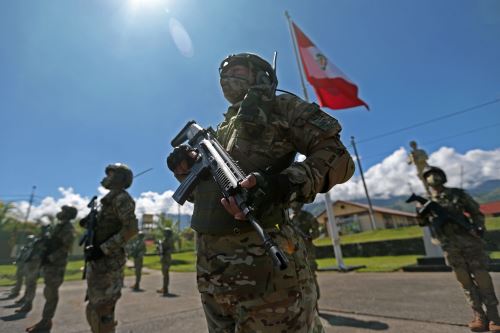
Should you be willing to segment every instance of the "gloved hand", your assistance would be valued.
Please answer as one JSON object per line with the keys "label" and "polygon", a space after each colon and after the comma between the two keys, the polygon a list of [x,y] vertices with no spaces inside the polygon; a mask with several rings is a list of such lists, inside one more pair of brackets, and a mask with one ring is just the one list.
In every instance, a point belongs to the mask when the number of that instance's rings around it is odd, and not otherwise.
{"label": "gloved hand", "polygon": [[[273,204],[279,204],[286,201],[291,192],[292,186],[286,175],[280,174],[268,176],[264,176],[260,173],[255,172],[247,176],[247,178],[240,183],[241,187],[248,189],[249,193],[248,204],[252,206],[257,212],[257,214],[264,212],[269,207]],[[234,197],[220,199],[225,209],[237,220],[244,220],[245,216],[238,206]]]}
{"label": "gloved hand", "polygon": [[196,150],[188,145],[183,144],[174,148],[167,158],[167,165],[170,170],[175,174],[179,176],[187,174],[192,166],[196,160],[197,154]]}
{"label": "gloved hand", "polygon": [[91,261],[97,260],[105,256],[104,252],[103,252],[99,246],[95,246],[91,245],[85,248],[84,253],[86,260]]}

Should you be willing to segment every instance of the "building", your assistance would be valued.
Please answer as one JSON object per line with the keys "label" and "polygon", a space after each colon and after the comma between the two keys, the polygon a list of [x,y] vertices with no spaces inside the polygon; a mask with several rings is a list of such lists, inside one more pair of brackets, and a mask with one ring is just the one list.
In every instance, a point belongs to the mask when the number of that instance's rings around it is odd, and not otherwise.
{"label": "building", "polygon": [[[348,234],[372,230],[372,227],[369,214],[369,205],[348,201],[339,200],[334,202],[333,209],[338,227],[341,234]],[[416,214],[382,207],[372,206],[377,229],[389,229],[418,224]],[[326,209],[316,217],[318,222],[324,226],[328,221]]]}
{"label": "building", "polygon": [[483,204],[480,205],[480,209],[483,214],[487,217],[496,217],[500,216],[500,199],[499,201],[495,201]]}

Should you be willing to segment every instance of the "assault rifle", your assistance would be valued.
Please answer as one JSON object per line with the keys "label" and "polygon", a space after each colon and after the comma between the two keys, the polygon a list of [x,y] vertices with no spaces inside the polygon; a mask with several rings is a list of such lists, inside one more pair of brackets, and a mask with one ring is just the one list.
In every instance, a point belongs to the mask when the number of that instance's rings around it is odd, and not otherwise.
{"label": "assault rifle", "polygon": [[194,163],[191,168],[190,172],[180,185],[173,195],[174,200],[181,205],[185,202],[199,182],[205,175],[210,174],[219,187],[223,195],[227,199],[233,195],[236,203],[257,233],[262,240],[265,249],[272,259],[275,266],[282,270],[288,268],[288,260],[284,254],[260,225],[254,214],[254,208],[246,203],[250,191],[240,186],[240,182],[244,180],[247,176],[222,146],[215,137],[215,133],[211,128],[207,129],[203,129],[194,121],[189,121],[171,142],[172,147],[176,147],[187,141],[190,146],[196,150],[197,156]]}
{"label": "assault rifle", "polygon": [[95,230],[97,222],[97,213],[98,215],[97,206],[97,196],[94,196],[88,204],[87,206],[90,210],[89,214],[83,219],[80,221],[80,225],[86,228],[86,232],[82,237],[79,242],[79,246],[83,245],[84,251],[84,267],[82,275],[82,279],[86,279],[87,262],[88,262],[87,254],[87,250],[91,249],[94,246]]}
{"label": "assault rifle", "polygon": [[468,232],[474,235],[475,234],[481,236],[483,232],[482,228],[478,227],[471,223],[465,215],[461,214],[450,214],[446,209],[436,202],[429,200],[413,193],[405,202],[410,203],[415,201],[421,203],[422,207],[418,209],[418,214],[421,216],[426,216],[431,215],[434,217],[431,224],[432,228],[437,232],[441,232],[443,227],[445,223],[453,223],[457,224],[463,228]]}

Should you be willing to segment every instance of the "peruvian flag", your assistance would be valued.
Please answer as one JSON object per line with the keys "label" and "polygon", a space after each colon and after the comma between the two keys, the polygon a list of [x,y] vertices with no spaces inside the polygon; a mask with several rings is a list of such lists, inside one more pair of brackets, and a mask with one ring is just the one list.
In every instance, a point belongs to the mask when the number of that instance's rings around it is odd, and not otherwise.
{"label": "peruvian flag", "polygon": [[322,53],[300,29],[292,22],[293,29],[295,34],[301,59],[307,79],[314,89],[318,98],[320,106],[335,109],[341,109],[354,107],[363,105],[369,110],[368,105],[358,97],[358,87],[351,81],[347,77],[341,70],[328,60],[326,56]]}

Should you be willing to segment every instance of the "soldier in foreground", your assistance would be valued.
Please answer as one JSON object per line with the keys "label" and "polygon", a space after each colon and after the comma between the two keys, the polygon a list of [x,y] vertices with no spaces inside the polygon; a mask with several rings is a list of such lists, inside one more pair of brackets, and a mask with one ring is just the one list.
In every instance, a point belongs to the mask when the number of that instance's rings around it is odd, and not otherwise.
{"label": "soldier in foreground", "polygon": [[430,194],[429,186],[423,174],[424,169],[429,166],[427,162],[428,156],[426,152],[422,149],[418,149],[416,141],[410,141],[409,145],[413,149],[408,156],[408,164],[414,164],[417,170],[417,177],[421,180],[428,195]]}
{"label": "soldier in foreground", "polygon": [[53,227],[47,240],[47,247],[42,264],[42,269],[45,285],[44,292],[44,296],[46,300],[43,310],[41,321],[25,330],[28,332],[43,332],[51,329],[52,325],[52,319],[55,313],[59,298],[58,292],[59,288],[63,282],[69,253],[73,244],[75,231],[71,222],[77,215],[77,209],[70,206],[62,206],[61,210],[56,216],[60,222]]}
{"label": "soldier in foreground", "polygon": [[173,233],[171,228],[167,227],[163,230],[164,236],[163,241],[159,242],[158,246],[158,250],[161,262],[163,281],[163,287],[156,291],[164,296],[169,296],[169,270],[171,265],[172,259],[172,254],[175,248],[174,245]]}
{"label": "soldier in foreground", "polygon": [[[481,237],[484,230],[484,215],[480,212],[478,204],[462,189],[444,187],[447,180],[446,175],[442,169],[435,167],[428,167],[423,172],[423,176],[430,187],[432,201],[437,202],[454,219],[465,218],[473,225],[468,230],[458,223],[447,222],[435,233],[443,249],[447,263],[452,269],[465,294],[467,300],[471,306],[474,314],[473,320],[468,325],[472,332],[484,332],[489,330],[493,332],[500,332],[500,320],[497,307],[498,302],[488,270],[489,258],[485,250],[485,244]],[[424,224],[432,224],[437,217],[430,214],[420,215],[424,220]],[[464,213],[469,214],[470,218],[464,217]]]}
{"label": "soldier in foreground", "polygon": [[316,287],[317,288],[318,300],[320,296],[320,292],[319,285],[317,279],[316,273],[317,267],[315,249],[313,242],[313,240],[319,237],[319,224],[315,217],[311,213],[307,211],[302,209],[303,204],[299,203],[295,203],[291,206],[294,214],[291,223],[298,229],[298,233],[301,235],[304,240],[306,246],[307,254],[307,259],[312,273],[314,274]]}
{"label": "soldier in foreground", "polygon": [[[25,265],[29,255],[30,255],[35,239],[35,235],[28,235],[26,238],[26,242],[21,248],[15,260],[16,270],[15,277],[16,275],[16,282],[14,286],[10,291],[7,297],[10,299],[19,296],[21,288],[23,284],[23,281],[26,281],[25,276],[26,274],[25,269]],[[21,298],[18,302],[21,303],[25,301]]]}
{"label": "soldier in foreground", "polygon": [[[212,179],[203,180],[197,185],[194,195],[194,210],[190,226],[197,232],[197,282],[210,332],[323,332],[316,307],[317,295],[314,278],[308,266],[305,247],[302,239],[289,224],[285,210],[293,202],[312,202],[317,193],[327,191],[335,185],[347,181],[354,173],[354,163],[340,139],[341,127],[337,120],[325,113],[315,104],[310,104],[291,94],[275,95],[277,80],[274,68],[265,60],[254,54],[242,53],[225,58],[219,68],[220,82],[224,96],[231,104],[217,128],[216,137],[245,173],[251,174],[239,185],[265,195],[258,200],[255,196],[253,205],[261,225],[285,253],[289,265],[283,271],[275,268],[259,237],[236,204],[234,198],[222,199],[221,191]],[[180,181],[189,174],[190,168],[196,161],[197,153],[187,146],[179,146],[167,157],[167,164]],[[297,151],[307,156],[303,162],[293,162]]]}
{"label": "soldier in foreground", "polygon": [[132,287],[133,291],[140,291],[140,283],[142,274],[143,260],[144,256],[146,252],[146,246],[144,242],[145,234],[140,230],[137,237],[131,241],[129,253],[132,258],[133,258],[134,262],[135,277],[136,277],[135,283]]}
{"label": "soldier in foreground", "polygon": [[[87,262],[87,295],[88,303],[86,309],[87,320],[93,333],[104,333],[115,332],[116,323],[114,311],[116,303],[121,296],[124,274],[124,267],[126,260],[124,247],[127,241],[137,234],[137,220],[135,214],[135,202],[126,191],[132,184],[133,176],[132,172],[125,164],[116,163],[107,166],[105,170],[106,177],[101,181],[101,185],[110,191],[100,201],[102,206],[97,216],[97,222],[94,231],[94,243],[84,249]],[[88,222],[88,217],[81,220],[81,226],[86,227]]]}

